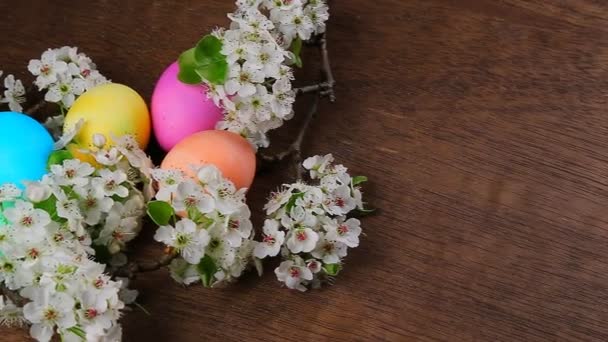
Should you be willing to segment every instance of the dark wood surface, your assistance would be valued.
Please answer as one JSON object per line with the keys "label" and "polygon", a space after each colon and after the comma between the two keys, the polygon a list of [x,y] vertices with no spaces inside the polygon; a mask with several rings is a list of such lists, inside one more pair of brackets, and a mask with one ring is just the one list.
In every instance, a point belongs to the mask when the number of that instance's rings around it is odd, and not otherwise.
{"label": "dark wood surface", "polygon": [[[352,251],[335,286],[303,294],[280,288],[272,271],[276,261],[266,262],[266,274],[260,279],[251,274],[229,289],[208,290],[196,285],[185,290],[169,279],[165,271],[143,276],[134,284],[141,292],[140,302],[152,313],[151,318],[138,309],[124,317],[125,341],[247,341],[251,340],[300,341],[469,341],[608,340],[608,73],[608,2],[595,0],[412,0],[334,1],[329,29],[330,50],[338,84],[336,104],[323,103],[304,148],[307,155],[331,152],[355,173],[370,176],[365,197],[380,213],[364,220],[365,237],[360,248]],[[156,78],[168,63],[215,25],[226,25],[233,1],[22,1],[0,1],[0,68],[31,80],[25,73],[26,62],[48,47],[77,44],[97,62],[101,71],[117,82],[128,84],[149,99]],[[258,212],[268,192],[288,177],[279,169],[257,178],[248,198]],[[299,82],[316,79],[318,67],[315,51],[307,51]],[[158,254],[161,248],[150,240],[150,230],[138,243],[137,254],[143,257]],[[274,146],[285,146],[296,129],[297,120],[274,136]],[[1,340],[18,341],[26,339],[24,332],[3,330]]]}

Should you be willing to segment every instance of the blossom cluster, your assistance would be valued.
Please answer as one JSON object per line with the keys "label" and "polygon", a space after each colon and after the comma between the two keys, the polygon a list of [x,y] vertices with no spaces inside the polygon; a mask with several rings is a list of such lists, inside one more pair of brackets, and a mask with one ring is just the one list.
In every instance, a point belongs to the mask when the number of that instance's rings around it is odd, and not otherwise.
{"label": "blossom cluster", "polygon": [[40,91],[46,90],[45,101],[58,104],[62,110],[66,110],[70,108],[77,97],[86,91],[100,84],[109,82],[96,68],[96,66],[88,56],[78,51],[77,47],[64,46],[60,48],[46,50],[42,55],[40,59],[33,59],[29,61],[28,69],[32,75],[36,76],[35,84]]}
{"label": "blossom cluster", "polygon": [[[39,341],[49,341],[55,332],[64,339],[113,341],[120,340],[120,327],[117,322],[124,305],[134,300],[133,292],[121,287],[123,281],[113,281],[104,271],[110,258],[126,248],[126,243],[138,235],[145,210],[145,198],[137,186],[146,178],[144,170],[149,169],[149,159],[130,135],[115,139],[116,147],[105,148],[106,138],[97,134],[94,139],[96,147],[85,150],[73,150],[88,156],[97,167],[77,159],[72,159],[67,150],[56,150],[50,158],[50,172],[39,181],[26,183],[24,192],[11,183],[0,186],[0,252],[0,279],[8,289],[16,291],[29,301],[22,309],[23,320],[32,324],[30,334]],[[7,300],[0,312],[0,321],[15,323],[20,321],[14,304]],[[58,142],[58,148],[67,143],[76,133],[71,131],[64,140]],[[118,297],[123,294],[129,294],[129,301]]]}
{"label": "blossom cluster", "polygon": [[[5,77],[3,82],[5,90],[0,94],[0,103],[6,103],[11,111],[20,112],[23,110],[22,103],[24,103],[26,99],[25,97],[26,93],[25,89],[21,80],[16,79],[11,73]],[[3,73],[0,69],[0,77],[2,77]]]}
{"label": "blossom cluster", "polygon": [[[20,312],[9,300],[0,311],[0,316],[7,325],[27,320],[31,324],[30,331],[31,336],[40,341],[49,341],[56,331],[65,340],[94,340],[120,333],[120,326],[116,323],[125,304],[117,297],[122,283],[113,281],[104,272],[105,266],[90,259],[92,251],[90,247],[91,239],[87,234],[78,232],[67,220],[75,215],[68,211],[73,208],[69,200],[64,200],[69,195],[57,184],[44,190],[41,184],[27,186],[24,194],[14,185],[3,185],[0,189],[0,198],[3,208],[3,223],[0,223],[0,279],[9,290],[19,291],[20,296],[29,300]],[[46,200],[40,201],[45,195],[46,190],[50,191],[49,196],[55,197],[56,203]],[[60,205],[67,204],[67,208]]]}
{"label": "blossom cluster", "polygon": [[[326,28],[326,22],[329,18],[329,8],[324,0],[263,0],[256,2],[261,2],[262,8],[270,12],[269,18],[276,26],[278,33],[277,39],[285,49],[289,49],[294,39],[309,40],[313,34],[324,33]],[[248,3],[253,4],[257,1],[252,1],[244,0],[243,3]]]}
{"label": "blossom cluster", "polygon": [[347,254],[347,250],[358,246],[361,232],[360,220],[348,216],[355,210],[365,211],[359,184],[366,180],[363,176],[351,177],[343,165],[334,164],[332,154],[323,156],[314,156],[305,160],[303,166],[307,169],[312,180],[318,180],[318,185],[311,185],[300,182],[284,186],[280,191],[273,193],[265,208],[268,216],[264,223],[262,240],[256,244],[253,254],[257,258],[263,258],[281,253],[284,260],[275,270],[278,280],[285,283],[288,288],[305,291],[308,285],[315,287],[320,286],[321,282],[337,275],[341,268],[342,260]]}
{"label": "blossom cluster", "polygon": [[61,135],[65,114],[71,107],[76,99],[85,92],[98,85],[111,82],[98,71],[95,64],[90,57],[79,51],[77,47],[62,46],[61,48],[49,49],[42,53],[40,59],[33,59],[29,61],[28,68],[29,72],[36,77],[35,84],[40,91],[46,91],[44,98],[45,101],[58,104],[61,114],[47,118],[44,124],[56,139]]}
{"label": "blossom cluster", "polygon": [[218,123],[217,128],[236,132],[245,137],[256,147],[267,147],[269,143],[267,135],[267,131],[280,127],[284,121],[293,117],[293,106],[295,95],[292,89],[293,71],[288,65],[293,63],[300,58],[289,50],[292,42],[310,39],[312,34],[325,32],[325,21],[329,18],[327,5],[321,0],[304,1],[298,0],[284,1],[238,0],[237,10],[228,16],[231,20],[230,29],[217,29],[212,34],[222,42],[221,54],[225,56],[228,67],[227,80],[222,85],[204,80],[215,103],[224,110],[223,120]]}
{"label": "blossom cluster", "polygon": [[152,177],[156,180],[158,187],[156,198],[161,205],[149,204],[149,212],[155,222],[160,225],[155,234],[154,239],[163,243],[177,256],[170,265],[171,276],[177,281],[186,285],[199,281],[208,287],[227,283],[239,277],[253,261],[251,255],[254,245],[252,224],[250,218],[251,213],[245,202],[245,189],[237,190],[232,182],[225,178],[217,167],[209,164],[196,169],[196,178],[192,179],[184,175],[181,171],[157,169],[152,171]]}

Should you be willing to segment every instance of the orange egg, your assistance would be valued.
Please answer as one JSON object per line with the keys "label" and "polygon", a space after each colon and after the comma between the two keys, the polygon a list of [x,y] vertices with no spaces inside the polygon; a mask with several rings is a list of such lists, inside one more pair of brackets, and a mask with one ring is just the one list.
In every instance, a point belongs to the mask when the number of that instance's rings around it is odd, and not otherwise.
{"label": "orange egg", "polygon": [[212,164],[219,168],[225,177],[233,182],[237,188],[250,187],[255,176],[256,162],[255,152],[249,142],[244,138],[236,133],[220,130],[209,130],[192,134],[181,141],[170,150],[164,159],[161,165],[161,169],[177,169],[192,177],[197,177],[192,168],[208,164]]}

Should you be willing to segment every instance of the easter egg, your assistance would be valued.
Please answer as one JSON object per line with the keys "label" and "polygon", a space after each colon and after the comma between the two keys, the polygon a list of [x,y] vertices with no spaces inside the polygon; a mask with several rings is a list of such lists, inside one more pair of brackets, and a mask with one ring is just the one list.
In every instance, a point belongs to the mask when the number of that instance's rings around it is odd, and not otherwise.
{"label": "easter egg", "polygon": [[183,83],[178,79],[179,66],[175,61],[162,74],[157,83],[152,96],[151,105],[151,111],[154,134],[161,147],[167,152],[180,141],[194,133],[206,130],[213,130],[222,116],[221,109],[215,105],[213,101],[207,97],[208,88],[203,85],[191,85]]}
{"label": "easter egg", "polygon": [[146,103],[138,93],[125,85],[114,83],[107,83],[93,88],[81,95],[74,103],[66,115],[64,125],[64,133],[70,131],[80,119],[84,119],[84,124],[79,133],[75,136],[74,141],[78,146],[86,148],[93,147],[93,135],[97,133],[102,134],[106,137],[108,147],[113,144],[112,138],[128,134],[133,135],[141,148],[145,149],[149,141],[151,128],[150,118]]}
{"label": "easter egg", "polygon": [[212,164],[222,171],[223,175],[234,183],[237,188],[249,188],[255,176],[256,162],[255,152],[249,142],[241,136],[235,133],[219,130],[211,130],[194,133],[182,140],[170,150],[164,159],[161,165],[161,169],[177,169],[192,177],[196,176],[195,171],[191,168],[208,164]]}
{"label": "easter egg", "polygon": [[0,112],[0,184],[11,183],[23,188],[23,181],[35,181],[40,179],[47,172],[46,167],[48,158],[53,150],[54,141],[44,126],[25,114],[13,112]]}

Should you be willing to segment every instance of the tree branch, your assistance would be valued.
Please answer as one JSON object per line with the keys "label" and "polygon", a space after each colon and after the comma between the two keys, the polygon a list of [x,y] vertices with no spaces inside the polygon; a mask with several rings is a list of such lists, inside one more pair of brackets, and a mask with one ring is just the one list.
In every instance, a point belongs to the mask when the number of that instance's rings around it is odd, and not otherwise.
{"label": "tree branch", "polygon": [[322,82],[322,83],[296,88],[294,90],[295,95],[308,94],[306,93],[320,92],[324,91],[331,90],[332,86],[327,82]]}
{"label": "tree branch", "polygon": [[302,125],[298,135],[296,139],[292,145],[294,157],[294,166],[296,169],[297,180],[302,180],[304,171],[302,165],[302,155],[301,151],[304,138],[311,123],[317,111],[320,98],[320,96],[315,96],[314,102],[308,112],[304,122]]}
{"label": "tree branch", "polygon": [[335,79],[334,79],[332,71],[329,57],[329,53],[327,47],[327,37],[326,32],[322,34],[321,38],[320,46],[321,44],[322,69],[325,75],[326,82],[328,85],[328,89],[324,89],[321,94],[326,93],[329,98],[331,102],[335,102],[336,98],[334,92]]}
{"label": "tree branch", "polygon": [[125,277],[131,279],[135,278],[137,273],[142,273],[154,271],[158,270],[164,267],[169,265],[179,254],[174,251],[175,250],[170,250],[168,254],[164,254],[161,258],[155,261],[132,261],[112,272],[114,277]]}
{"label": "tree branch", "polygon": [[29,115],[33,115],[41,109],[46,105],[46,103],[43,99],[38,102],[27,108],[24,112],[24,113]]}
{"label": "tree branch", "polygon": [[16,292],[12,290],[8,289],[4,283],[0,283],[0,290],[4,296],[11,300],[15,305],[19,307],[23,307],[27,302],[28,300],[20,295]]}
{"label": "tree branch", "polygon": [[295,95],[299,95],[314,92],[319,92],[323,96],[328,96],[331,102],[335,102],[335,96],[334,91],[335,81],[331,67],[327,45],[327,41],[326,32],[310,40],[310,44],[319,47],[321,58],[321,65],[324,81],[314,84],[294,89]]}
{"label": "tree branch", "polygon": [[262,164],[272,164],[280,162],[290,157],[295,156],[294,161],[297,171],[298,179],[302,179],[301,154],[301,148],[302,142],[311,121],[317,110],[320,97],[329,97],[330,101],[334,102],[336,98],[334,92],[335,81],[331,67],[327,45],[326,32],[310,40],[310,45],[319,46],[322,62],[321,61],[322,73],[324,80],[316,84],[305,86],[298,88],[294,88],[294,92],[296,96],[311,93],[316,93],[317,95],[313,104],[303,124],[295,141],[285,150],[274,155],[266,155],[262,153],[258,153],[258,157]]}

